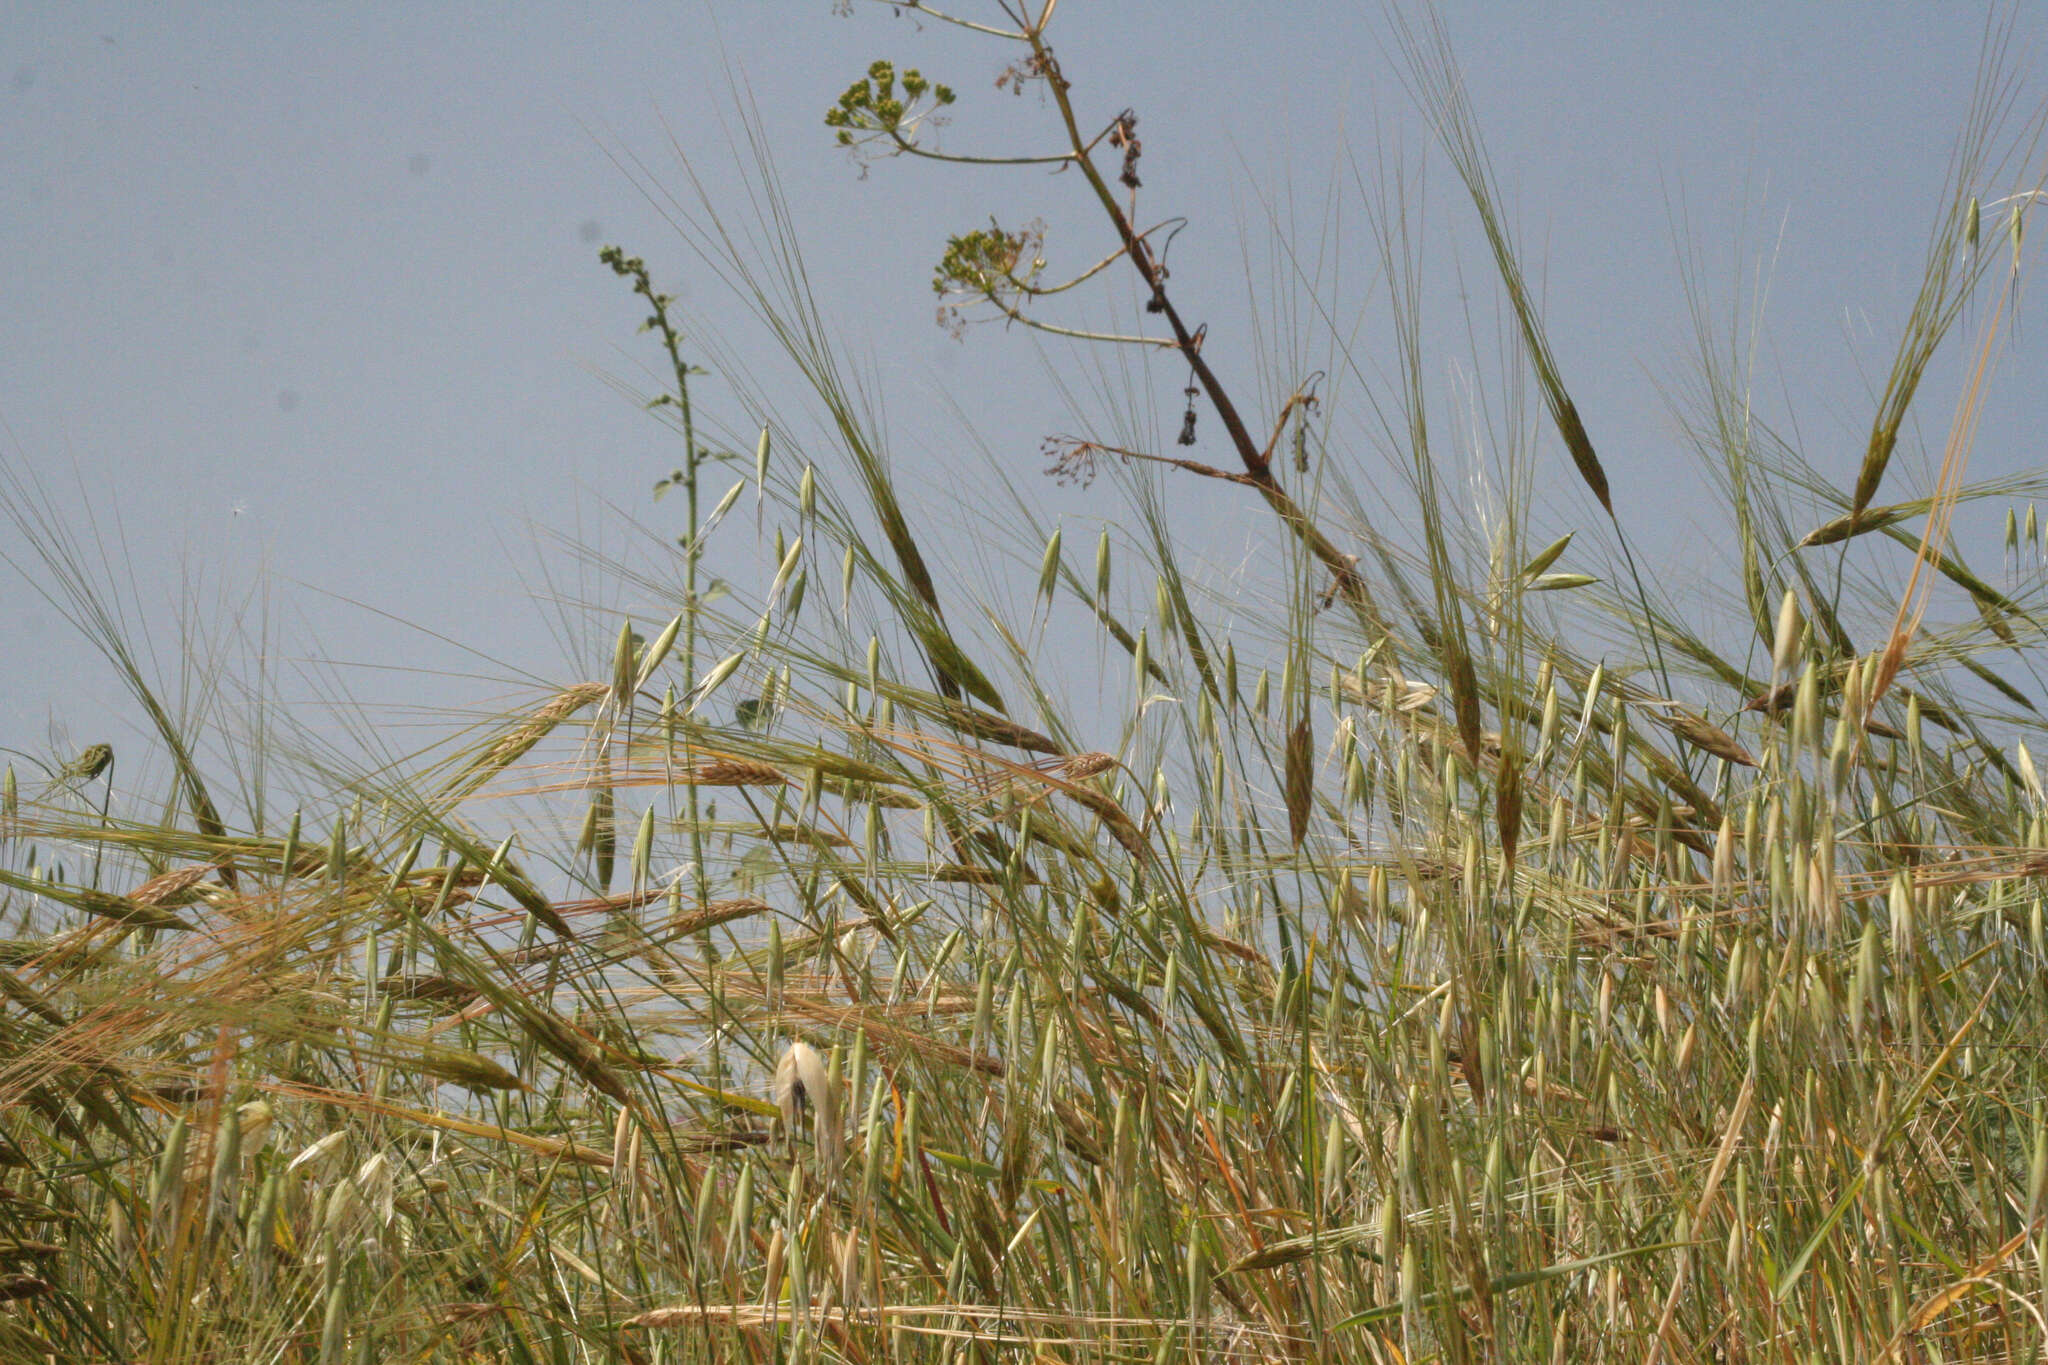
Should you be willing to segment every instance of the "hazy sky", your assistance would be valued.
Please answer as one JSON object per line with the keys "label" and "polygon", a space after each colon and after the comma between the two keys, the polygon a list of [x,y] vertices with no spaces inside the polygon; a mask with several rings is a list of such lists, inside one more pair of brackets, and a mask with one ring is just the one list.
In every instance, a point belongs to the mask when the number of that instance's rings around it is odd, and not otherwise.
{"label": "hazy sky", "polygon": [[[843,19],[826,0],[618,5],[0,4],[0,459],[43,483],[80,536],[95,536],[170,677],[181,602],[218,633],[247,602],[269,614],[280,679],[314,658],[341,662],[331,685],[367,700],[458,706],[508,694],[519,674],[560,682],[600,672],[617,616],[557,610],[552,595],[665,618],[675,608],[580,569],[562,541],[631,549],[629,519],[673,537],[681,511],[648,492],[678,457],[667,435],[606,383],[654,361],[635,304],[595,256],[605,242],[644,256],[775,395],[788,373],[641,191],[684,184],[677,145],[718,196],[730,193],[735,81],[755,100],[825,314],[870,377],[917,514],[957,527],[985,469],[957,415],[1088,545],[1107,507],[1039,478],[1038,438],[1076,427],[1027,340],[989,327],[952,342],[934,323],[929,273],[948,232],[1045,215],[1063,262],[1100,255],[1100,231],[1065,178],[882,161],[862,171],[832,147],[820,113],[875,56],[921,67],[962,94],[944,146],[1017,152],[1051,143],[1051,111],[992,88],[1009,52],[864,5]],[[1985,12],[1975,5],[1508,5],[1450,3],[1444,11],[1569,384],[1608,466],[1622,518],[1675,574],[1703,572],[1714,556],[1659,388],[1685,377],[1690,339],[1673,240],[1681,219],[1724,316],[1769,267],[1759,384],[1823,470],[1849,483],[1913,289],[1978,62]],[[1211,327],[1219,363],[1240,361],[1274,254],[1268,211],[1281,205],[1295,251],[1341,263],[1346,307],[1363,310],[1372,351],[1371,241],[1351,176],[1397,149],[1427,175],[1436,298],[1457,321],[1459,276],[1491,317],[1491,271],[1471,245],[1469,213],[1401,87],[1377,6],[1065,2],[1054,35],[1084,114],[1098,123],[1128,105],[1142,115],[1146,211],[1191,218],[1174,256],[1177,300]],[[139,743],[137,717],[104,667],[14,573],[0,564],[0,747]],[[2036,330],[2024,325],[2004,364],[1972,468],[1979,476],[2041,467],[2048,406]],[[1271,532],[1227,487],[1190,492],[1189,526],[1222,565]],[[2013,69],[2048,70],[2048,8],[2026,5],[2014,34]],[[755,419],[715,376],[698,400],[736,429]],[[1551,442],[1555,521],[1586,510]],[[1936,449],[1956,391],[1942,383],[1921,413]],[[1181,379],[1164,370],[1151,399],[1171,424]],[[1906,497],[1919,457],[1906,453],[1887,493]],[[2023,116],[2047,93],[2037,81],[2019,93]]]}

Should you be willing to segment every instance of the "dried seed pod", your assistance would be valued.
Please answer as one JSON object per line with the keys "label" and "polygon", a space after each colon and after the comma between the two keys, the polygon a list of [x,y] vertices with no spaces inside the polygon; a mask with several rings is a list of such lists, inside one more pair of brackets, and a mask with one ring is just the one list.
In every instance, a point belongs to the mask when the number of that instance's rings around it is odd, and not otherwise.
{"label": "dried seed pod", "polygon": [[780,1110],[787,1137],[793,1145],[799,1121],[807,1110],[811,1114],[814,1147],[822,1170],[828,1174],[836,1172],[844,1152],[842,1109],[837,1082],[829,1075],[824,1059],[814,1048],[801,1041],[792,1042],[776,1067],[772,1088],[773,1099]]}

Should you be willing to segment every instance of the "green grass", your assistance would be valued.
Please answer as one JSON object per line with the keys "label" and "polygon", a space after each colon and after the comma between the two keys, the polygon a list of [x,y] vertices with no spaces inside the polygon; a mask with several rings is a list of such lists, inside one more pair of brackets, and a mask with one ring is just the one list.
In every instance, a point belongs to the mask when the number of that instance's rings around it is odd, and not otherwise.
{"label": "green grass", "polygon": [[[109,658],[162,753],[10,768],[0,835],[0,1359],[75,1361],[1077,1360],[2022,1361],[2048,1348],[2047,840],[2030,652],[2047,608],[2031,478],[1973,487],[1962,473],[1988,364],[1973,375],[1933,489],[1880,486],[1907,407],[1952,323],[1995,357],[2004,312],[1962,305],[2012,286],[2019,258],[1974,253],[2007,89],[1989,60],[1868,461],[1845,491],[1750,414],[1746,335],[1721,333],[1695,287],[1699,372],[1674,409],[1724,499],[1737,563],[1705,592],[1607,591],[1630,509],[1615,505],[1529,297],[1448,48],[1427,28],[1396,43],[1474,202],[1502,276],[1504,379],[1484,403],[1496,504],[1455,502],[1424,380],[1415,227],[1397,167],[1357,168],[1392,312],[1391,363],[1325,316],[1323,380],[1276,352],[1257,409],[1203,362],[1194,382],[1238,466],[1159,460],[1136,374],[1106,350],[1100,391],[1129,399],[1120,427],[1055,445],[1066,474],[1100,473],[1134,509],[1125,536],[1090,550],[1046,529],[1028,494],[983,530],[1010,550],[1016,582],[977,582],[923,535],[864,395],[811,299],[786,206],[765,177],[742,225],[701,194],[671,199],[684,242],[746,299],[805,378],[824,436],[806,445],[736,376],[740,413],[691,406],[691,339],[639,260],[608,252],[659,334],[691,535],[657,573],[611,565],[655,610],[577,678],[431,737],[361,730],[354,762],[264,702],[238,727],[211,682],[187,702],[152,673],[119,594],[35,485],[8,475],[9,551]],[[1018,21],[1019,61],[1147,293],[1162,300],[1152,347],[1190,356],[1177,304],[1113,177],[1124,151],[1084,125],[1038,27]],[[1176,537],[1165,481],[1208,477],[1270,527],[1269,574],[1211,576]],[[1034,321],[1051,294],[983,233],[940,279],[962,314]],[[924,125],[877,68],[830,120],[854,144],[915,153]],[[1600,506],[1559,555],[1532,524],[1535,473],[1570,459]],[[1938,530],[1971,497],[2016,510],[2003,573],[1981,578]],[[1358,449],[1392,451],[1410,506],[1368,511]],[[771,1081],[794,1041],[826,1060],[803,1099]]]}

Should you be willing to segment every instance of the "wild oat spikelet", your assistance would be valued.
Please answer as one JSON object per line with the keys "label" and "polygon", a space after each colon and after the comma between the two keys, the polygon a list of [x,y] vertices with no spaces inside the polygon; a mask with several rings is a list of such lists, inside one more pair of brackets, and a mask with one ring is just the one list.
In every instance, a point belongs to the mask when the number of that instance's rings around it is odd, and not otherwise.
{"label": "wild oat spikelet", "polygon": [[798,1123],[807,1108],[811,1112],[814,1144],[822,1173],[830,1176],[837,1171],[844,1154],[844,1135],[838,1087],[819,1052],[802,1041],[793,1041],[779,1062],[773,1079],[772,1096],[781,1113],[786,1135],[793,1146]]}

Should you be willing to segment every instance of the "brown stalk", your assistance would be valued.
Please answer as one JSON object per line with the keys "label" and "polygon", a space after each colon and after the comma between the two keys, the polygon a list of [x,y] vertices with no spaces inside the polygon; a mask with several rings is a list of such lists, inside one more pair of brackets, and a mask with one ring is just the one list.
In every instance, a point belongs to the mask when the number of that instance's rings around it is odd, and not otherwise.
{"label": "brown stalk", "polygon": [[1371,634],[1384,634],[1384,622],[1353,559],[1336,547],[1283,487],[1272,472],[1268,449],[1262,451],[1217,375],[1202,356],[1199,332],[1188,327],[1165,290],[1165,271],[1085,149],[1091,144],[1082,135],[1069,96],[1068,85],[1053,53],[1043,40],[1044,19],[1024,31],[1036,61],[1055,99],[1079,167],[1116,230],[1125,250],[1150,292],[1152,302],[1166,319],[1181,355],[1188,360],[1193,375],[1215,409],[1245,470],[1239,481],[1252,485],[1308,550],[1333,575],[1337,590]]}

